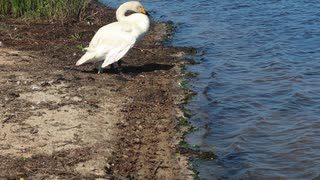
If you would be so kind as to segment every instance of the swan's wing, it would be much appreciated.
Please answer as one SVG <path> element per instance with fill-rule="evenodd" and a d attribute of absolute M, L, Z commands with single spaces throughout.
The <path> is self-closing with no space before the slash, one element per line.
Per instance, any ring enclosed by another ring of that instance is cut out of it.
<path fill-rule="evenodd" d="M 95 49 L 101 47 L 108 48 L 106 49 L 112 48 L 132 37 L 132 33 L 133 29 L 132 25 L 120 22 L 115 22 L 104 26 L 98 30 L 92 39 L 89 46 L 89 49 Z"/>
<path fill-rule="evenodd" d="M 133 46 L 135 41 L 133 42 L 132 42 L 120 47 L 112 49 L 107 55 L 101 67 L 104 68 L 109 65 L 121 59 Z"/>
<path fill-rule="evenodd" d="M 115 22 L 100 28 L 91 41 L 88 50 L 93 50 L 98 54 L 104 57 L 105 59 L 103 65 L 102 63 L 102 67 L 105 67 L 117 61 L 123 57 L 129 50 L 129 49 L 133 47 L 136 42 L 136 37 L 134 34 L 135 29 L 134 31 L 135 26 L 133 26 L 129 23 L 117 22 Z"/>

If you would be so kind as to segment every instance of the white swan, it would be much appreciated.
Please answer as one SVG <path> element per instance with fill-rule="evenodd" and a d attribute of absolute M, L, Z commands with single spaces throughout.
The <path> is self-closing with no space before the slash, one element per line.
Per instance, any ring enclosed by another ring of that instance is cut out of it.
<path fill-rule="evenodd" d="M 131 1 L 123 4 L 117 9 L 116 13 L 116 17 L 118 21 L 111 23 L 100 28 L 96 33 L 90 42 L 89 47 L 85 48 L 86 52 L 77 62 L 76 67 L 85 63 L 103 61 L 99 66 L 99 74 L 102 70 L 102 69 L 111 64 L 118 61 L 136 44 L 142 39 L 149 28 L 150 22 L 146 11 L 140 2 L 136 1 Z M 128 11 L 132 11 L 137 13 L 126 16 L 124 15 Z"/>

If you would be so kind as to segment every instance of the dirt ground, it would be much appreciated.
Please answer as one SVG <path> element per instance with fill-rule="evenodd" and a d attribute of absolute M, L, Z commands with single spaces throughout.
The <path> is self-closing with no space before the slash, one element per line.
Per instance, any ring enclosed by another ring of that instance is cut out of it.
<path fill-rule="evenodd" d="M 134 48 L 123 60 L 124 61 L 122 73 L 115 73 L 107 69 L 103 74 L 97 74 L 96 64 L 92 64 L 76 67 L 75 63 L 83 53 L 80 49 L 88 44 L 97 29 L 103 25 L 115 20 L 115 11 L 97 3 L 93 2 L 80 23 L 71 19 L 62 21 L 54 22 L 39 20 L 14 19 L 0 16 L 0 179 L 165 179 L 192 179 L 193 173 L 189 167 L 187 159 L 180 151 L 176 144 L 182 139 L 182 134 L 178 119 L 184 116 L 181 107 L 185 97 L 185 91 L 179 86 L 182 78 L 181 67 L 188 62 L 180 58 L 186 53 L 193 53 L 193 49 L 168 47 L 162 46 L 162 40 L 171 33 L 168 23 L 153 23 L 153 27 L 139 46 Z"/>

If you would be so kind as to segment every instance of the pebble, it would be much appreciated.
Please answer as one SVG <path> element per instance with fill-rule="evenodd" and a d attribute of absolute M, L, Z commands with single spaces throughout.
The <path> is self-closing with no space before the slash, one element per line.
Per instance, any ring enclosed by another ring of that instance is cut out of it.
<path fill-rule="evenodd" d="M 106 168 L 109 169 L 111 168 L 111 165 L 108 163 L 106 163 Z"/>
<path fill-rule="evenodd" d="M 77 96 L 71 98 L 72 101 L 81 102 L 82 100 L 83 99 Z"/>
<path fill-rule="evenodd" d="M 41 87 L 37 86 L 33 86 L 30 88 L 34 91 L 38 91 L 41 90 Z"/>

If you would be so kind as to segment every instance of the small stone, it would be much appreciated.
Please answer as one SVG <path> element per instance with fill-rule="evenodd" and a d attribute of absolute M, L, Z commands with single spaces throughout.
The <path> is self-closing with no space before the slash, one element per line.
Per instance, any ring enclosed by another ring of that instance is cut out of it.
<path fill-rule="evenodd" d="M 42 89 L 38 86 L 33 86 L 30 88 L 34 91 L 38 91 Z"/>
<path fill-rule="evenodd" d="M 106 163 L 106 168 L 109 169 L 111 168 L 111 165 L 108 163 Z"/>
<path fill-rule="evenodd" d="M 81 102 L 82 100 L 83 99 L 77 96 L 71 98 L 72 101 Z"/>
<path fill-rule="evenodd" d="M 55 80 L 51 80 L 47 82 L 50 84 L 54 84 L 55 82 Z"/>

